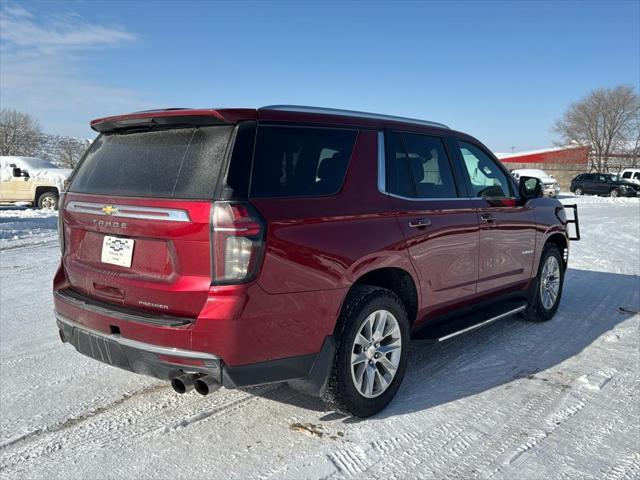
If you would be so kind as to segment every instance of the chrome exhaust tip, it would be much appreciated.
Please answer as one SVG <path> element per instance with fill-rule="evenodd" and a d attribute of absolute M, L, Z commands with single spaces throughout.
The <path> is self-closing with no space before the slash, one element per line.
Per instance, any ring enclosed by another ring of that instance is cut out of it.
<path fill-rule="evenodd" d="M 200 394 L 204 396 L 214 392 L 222 386 L 210 376 L 203 376 L 198 378 L 194 383 L 195 390 Z"/>
<path fill-rule="evenodd" d="M 171 385 L 175 392 L 182 394 L 186 393 L 194 388 L 194 382 L 204 374 L 198 373 L 188 373 L 171 378 Z"/>

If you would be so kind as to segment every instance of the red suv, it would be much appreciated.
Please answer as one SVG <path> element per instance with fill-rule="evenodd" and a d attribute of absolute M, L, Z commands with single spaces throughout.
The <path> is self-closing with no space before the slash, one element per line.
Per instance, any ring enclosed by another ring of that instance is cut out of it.
<path fill-rule="evenodd" d="M 72 175 L 61 203 L 60 226 L 62 261 L 54 280 L 55 313 L 61 338 L 83 354 L 121 368 L 171 381 L 175 391 L 209 393 L 220 387 L 234 388 L 278 382 L 320 397 L 336 409 L 367 417 L 382 409 L 397 392 L 406 369 L 408 344 L 412 335 L 439 342 L 517 312 L 530 321 L 550 320 L 558 308 L 567 264 L 569 240 L 565 210 L 557 200 L 542 197 L 539 179 L 524 177 L 517 183 L 488 149 L 472 137 L 432 122 L 359 112 L 292 106 L 271 106 L 258 109 L 173 109 L 143 112 L 94 120 L 90 126 L 100 133 Z"/>

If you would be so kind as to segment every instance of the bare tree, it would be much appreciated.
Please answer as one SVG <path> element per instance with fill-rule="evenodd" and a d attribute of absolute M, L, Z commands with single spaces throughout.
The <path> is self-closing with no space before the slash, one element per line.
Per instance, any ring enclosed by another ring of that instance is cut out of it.
<path fill-rule="evenodd" d="M 42 140 L 42 131 L 38 121 L 32 116 L 28 114 L 9 109 L 2 109 L 0 112 L 0 155 L 17 155 L 30 156 L 35 154 L 41 146 Z"/>
<path fill-rule="evenodd" d="M 635 130 L 640 109 L 640 98 L 631 86 L 620 86 L 610 89 L 598 89 L 593 91 L 581 100 L 570 105 L 568 109 L 560 119 L 555 122 L 552 130 L 560 136 L 562 144 L 572 144 L 590 145 L 592 149 L 592 168 L 599 172 L 608 170 L 608 161 L 612 153 L 622 150 L 638 134 Z"/>
<path fill-rule="evenodd" d="M 631 124 L 629 139 L 624 148 L 623 151 L 630 157 L 631 161 L 629 166 L 634 167 L 640 166 L 640 109 L 639 109 L 635 118 Z"/>
<path fill-rule="evenodd" d="M 60 151 L 59 162 L 62 166 L 69 168 L 73 168 L 80 159 L 88 147 L 89 143 L 84 141 L 72 138 L 66 138 L 60 143 L 59 153 Z"/>

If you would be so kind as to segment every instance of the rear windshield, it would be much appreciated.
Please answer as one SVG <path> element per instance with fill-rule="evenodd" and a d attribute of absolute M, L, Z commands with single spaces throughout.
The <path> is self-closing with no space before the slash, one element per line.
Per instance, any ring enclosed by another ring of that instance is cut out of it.
<path fill-rule="evenodd" d="M 73 178 L 69 191 L 79 193 L 104 194 L 128 196 L 191 199 L 211 199 L 213 195 L 225 151 L 231 135 L 232 126 L 210 126 L 212 127 L 186 128 L 129 133 L 105 134 L 98 137 L 92 145 Z"/>
<path fill-rule="evenodd" d="M 255 148 L 251 186 L 251 197 L 325 196 L 332 195 L 339 191 L 342 185 L 357 135 L 357 131 L 340 129 L 272 126 L 259 126 Z"/>

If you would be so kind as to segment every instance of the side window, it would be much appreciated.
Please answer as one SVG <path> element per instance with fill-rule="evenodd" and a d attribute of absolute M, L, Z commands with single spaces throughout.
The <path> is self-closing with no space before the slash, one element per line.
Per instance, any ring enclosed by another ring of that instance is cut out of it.
<path fill-rule="evenodd" d="M 584 174 L 582 180 L 586 180 L 591 181 L 595 180 L 595 175 L 593 174 Z"/>
<path fill-rule="evenodd" d="M 631 178 L 632 172 L 628 171 L 622 174 L 622 178 L 629 179 L 627 178 Z"/>
<path fill-rule="evenodd" d="M 636 179 L 640 180 L 640 172 L 636 172 L 633 176 L 634 179 Z"/>
<path fill-rule="evenodd" d="M 477 197 L 507 197 L 511 196 L 509 185 L 509 181 L 506 175 L 493 159 L 476 146 L 462 141 L 457 141 L 462 156 L 464 165 L 469 176 L 470 183 L 473 191 L 473 195 Z"/>
<path fill-rule="evenodd" d="M 341 189 L 358 131 L 322 128 L 265 126 L 259 126 L 255 148 L 251 186 L 251 197 L 324 196 L 336 194 Z"/>
<path fill-rule="evenodd" d="M 405 133 L 391 133 L 386 136 L 387 140 L 386 174 L 387 182 L 386 189 L 390 193 L 410 198 L 425 199 L 452 198 L 458 197 L 448 157 L 442 140 L 438 137 L 426 135 Z"/>

